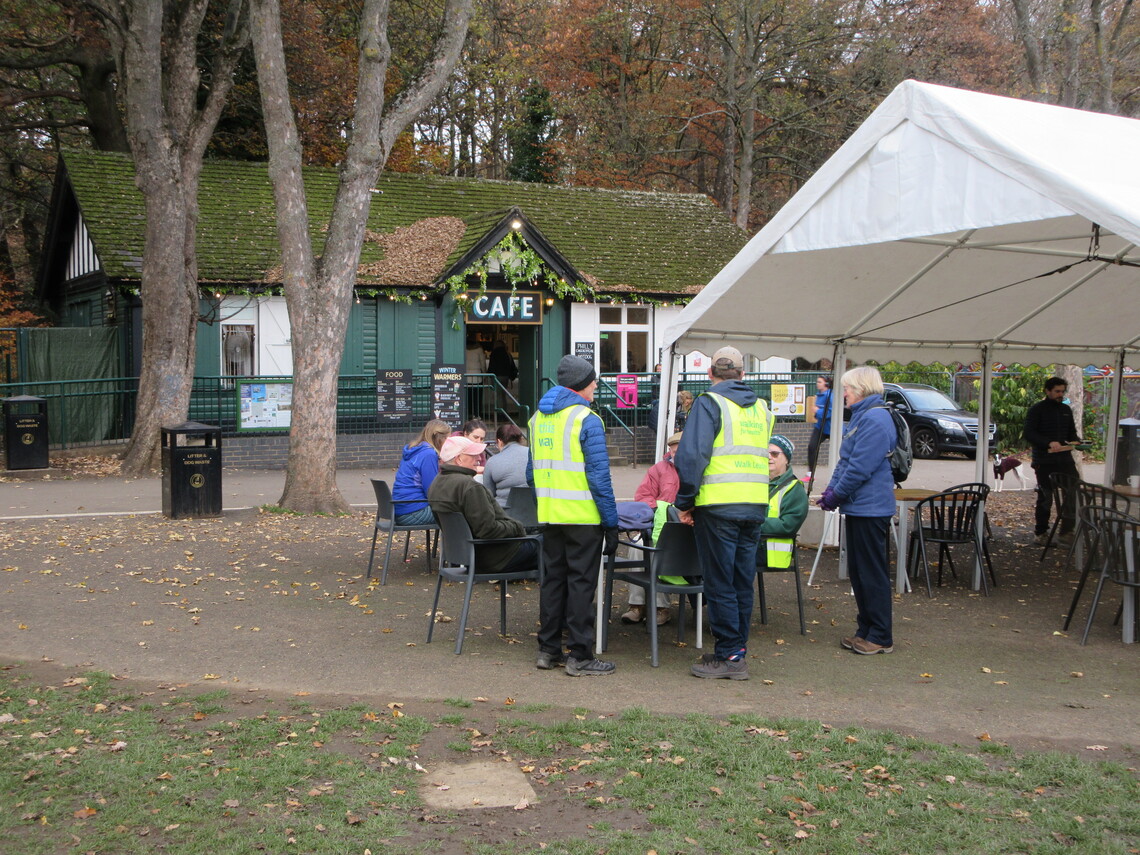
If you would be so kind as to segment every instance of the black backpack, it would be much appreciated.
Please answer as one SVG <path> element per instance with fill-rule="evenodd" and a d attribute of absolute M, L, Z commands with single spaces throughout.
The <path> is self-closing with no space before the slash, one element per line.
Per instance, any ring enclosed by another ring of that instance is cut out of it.
<path fill-rule="evenodd" d="M 896 428 L 896 439 L 895 444 L 888 454 L 893 479 L 896 484 L 900 484 L 906 480 L 910 473 L 913 465 L 913 451 L 909 426 L 901 414 L 893 407 L 884 405 L 876 408 L 885 409 L 889 412 Z"/>

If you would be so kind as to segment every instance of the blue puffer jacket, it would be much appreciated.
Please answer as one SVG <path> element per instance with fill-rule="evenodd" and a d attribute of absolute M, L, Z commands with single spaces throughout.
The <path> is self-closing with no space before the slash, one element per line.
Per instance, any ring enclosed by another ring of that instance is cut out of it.
<path fill-rule="evenodd" d="M 606 444 L 605 429 L 600 417 L 595 414 L 584 419 L 579 437 L 585 460 L 587 482 L 601 518 L 601 525 L 605 527 L 618 527 L 618 514 L 611 481 L 609 456 Z M 563 386 L 554 386 L 539 400 L 538 409 L 543 413 L 549 415 L 575 405 L 589 405 L 587 401 L 575 391 Z M 527 482 L 533 486 L 533 459 L 528 459 L 527 472 Z"/>
<path fill-rule="evenodd" d="M 896 433 L 893 420 L 885 409 L 874 409 L 885 405 L 881 395 L 870 395 L 852 406 L 852 416 L 844 431 L 839 460 L 828 485 L 839 502 L 841 513 L 861 517 L 884 517 L 895 513 L 894 484 L 887 456 L 896 442 Z"/>
<path fill-rule="evenodd" d="M 396 514 L 402 515 L 414 512 L 428 506 L 427 491 L 439 471 L 439 458 L 437 450 L 429 443 L 425 442 L 415 446 L 404 446 L 402 460 L 397 470 L 392 489 L 392 496 Z"/>

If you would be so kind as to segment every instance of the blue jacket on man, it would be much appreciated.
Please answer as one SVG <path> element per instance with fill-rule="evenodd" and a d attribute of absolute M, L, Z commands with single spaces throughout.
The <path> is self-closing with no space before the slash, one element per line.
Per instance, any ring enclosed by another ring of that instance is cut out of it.
<path fill-rule="evenodd" d="M 852 416 L 844 431 L 839 460 L 828 484 L 844 514 L 862 517 L 881 517 L 894 515 L 896 505 L 893 492 L 894 483 L 887 455 L 894 447 L 897 435 L 893 419 L 886 409 L 882 395 L 871 394 L 851 407 Z"/>
<path fill-rule="evenodd" d="M 674 458 L 674 463 L 679 476 L 680 486 L 674 505 L 679 510 L 689 510 L 693 508 L 706 469 L 710 462 L 714 442 L 721 428 L 721 411 L 719 405 L 708 396 L 719 394 L 741 407 L 748 407 L 756 402 L 757 396 L 752 387 L 740 380 L 723 380 L 714 385 L 709 391 L 697 397 L 693 404 L 684 427 L 684 438 Z M 704 510 L 727 519 L 763 521 L 766 514 L 766 505 L 741 503 L 703 506 Z"/>
<path fill-rule="evenodd" d="M 601 525 L 606 528 L 616 528 L 618 524 L 618 515 L 612 487 L 609 458 L 605 440 L 605 429 L 600 417 L 584 418 L 579 438 L 585 460 L 586 479 L 601 518 Z M 549 415 L 575 405 L 590 406 L 583 397 L 573 390 L 563 386 L 554 386 L 543 395 L 537 407 L 543 413 Z M 527 464 L 527 482 L 533 486 L 533 459 Z"/>

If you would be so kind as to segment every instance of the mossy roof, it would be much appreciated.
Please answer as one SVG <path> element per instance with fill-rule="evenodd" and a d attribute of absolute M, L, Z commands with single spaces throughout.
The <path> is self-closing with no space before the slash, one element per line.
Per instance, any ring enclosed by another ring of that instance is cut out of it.
<path fill-rule="evenodd" d="M 432 261 L 438 269 L 393 271 L 381 241 L 367 240 L 361 255 L 361 270 L 384 270 L 391 281 L 372 281 L 362 274 L 358 283 L 378 287 L 436 283 L 516 206 L 561 255 L 600 291 L 630 291 L 649 294 L 694 293 L 742 248 L 748 236 L 702 195 L 610 190 L 384 172 L 377 181 L 368 224 L 369 232 L 387 234 L 437 218 L 461 218 L 465 228 L 456 242 L 454 230 L 445 230 L 452 244 L 444 262 Z M 198 243 L 199 276 L 203 282 L 261 283 L 276 281 L 273 272 L 280 264 L 271 186 L 266 163 L 206 160 L 201 174 Z M 144 207 L 130 160 L 126 155 L 85 151 L 68 151 L 63 160 L 84 222 L 108 277 L 127 281 L 139 279 L 144 238 Z M 338 183 L 335 168 L 307 168 L 304 173 L 316 246 L 331 210 Z M 441 231 L 421 228 L 406 233 L 428 235 Z M 422 260 L 425 254 L 410 252 L 408 257 Z"/>

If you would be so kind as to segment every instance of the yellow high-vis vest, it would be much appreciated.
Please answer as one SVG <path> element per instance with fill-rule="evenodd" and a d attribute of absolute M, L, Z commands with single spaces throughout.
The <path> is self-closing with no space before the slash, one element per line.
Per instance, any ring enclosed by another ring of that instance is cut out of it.
<path fill-rule="evenodd" d="M 529 426 L 538 522 L 563 525 L 600 525 L 600 514 L 589 488 L 580 436 L 584 420 L 594 414 L 588 406 L 574 405 L 549 415 L 539 412 L 532 417 Z"/>
<path fill-rule="evenodd" d="M 767 504 L 769 475 L 768 458 L 768 447 L 772 426 L 772 418 L 765 404 L 759 399 L 748 407 L 741 407 L 711 389 L 707 394 L 718 404 L 721 412 L 721 426 L 713 444 L 711 459 L 703 475 L 701 485 L 695 500 L 695 506 L 727 504 Z"/>
<path fill-rule="evenodd" d="M 794 538 L 766 538 L 766 561 L 769 568 L 783 569 L 791 566 L 794 547 Z M 768 517 L 778 519 L 781 499 L 798 484 L 797 480 L 793 478 L 783 487 L 771 495 L 768 507 Z"/>

